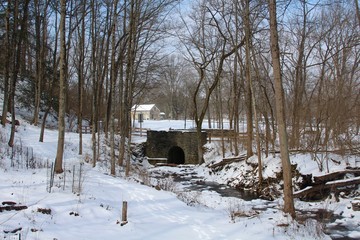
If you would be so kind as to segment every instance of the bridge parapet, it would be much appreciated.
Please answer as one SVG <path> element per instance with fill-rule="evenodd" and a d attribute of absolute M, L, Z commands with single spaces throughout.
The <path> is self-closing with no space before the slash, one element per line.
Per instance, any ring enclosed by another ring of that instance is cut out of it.
<path fill-rule="evenodd" d="M 167 163 L 184 164 L 198 164 L 197 133 L 194 131 L 179 130 L 161 131 L 156 131 L 149 130 L 147 133 L 146 156 L 150 158 L 167 158 Z M 207 133 L 202 131 L 202 145 L 206 144 L 207 140 Z"/>

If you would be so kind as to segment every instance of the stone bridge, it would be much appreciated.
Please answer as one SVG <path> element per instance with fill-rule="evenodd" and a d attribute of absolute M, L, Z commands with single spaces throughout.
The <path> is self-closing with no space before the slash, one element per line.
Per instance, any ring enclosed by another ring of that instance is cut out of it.
<path fill-rule="evenodd" d="M 181 164 L 198 164 L 197 135 L 196 131 L 181 130 L 157 131 L 147 130 L 146 156 L 150 159 L 156 159 L 166 161 L 166 163 Z M 207 140 L 207 133 L 202 131 L 202 145 L 206 144 Z"/>

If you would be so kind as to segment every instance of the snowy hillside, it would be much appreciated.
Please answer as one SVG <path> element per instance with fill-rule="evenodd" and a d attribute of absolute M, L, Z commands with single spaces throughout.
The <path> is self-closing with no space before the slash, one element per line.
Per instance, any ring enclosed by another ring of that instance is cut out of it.
<path fill-rule="evenodd" d="M 224 197 L 212 190 L 190 191 L 170 179 L 163 179 L 164 183 L 157 188 L 139 184 L 139 179 L 145 180 L 148 176 L 133 171 L 133 176 L 127 179 L 108 175 L 108 164 L 104 162 L 93 168 L 86 162 L 91 155 L 90 142 L 90 134 L 84 136 L 84 155 L 78 156 L 78 135 L 74 133 L 66 133 L 64 160 L 65 174 L 56 175 L 52 184 L 49 167 L 55 158 L 57 143 L 57 132 L 53 130 L 46 130 L 44 143 L 38 142 L 40 129 L 30 125 L 23 121 L 16 134 L 16 145 L 21 147 L 13 153 L 6 145 L 9 133 L 9 126 L 1 129 L 0 188 L 0 200 L 3 204 L 0 216 L 0 238 L 17 239 L 21 233 L 21 239 L 161 239 L 330 239 L 329 235 L 324 235 L 323 230 L 324 225 L 311 219 L 299 223 L 291 220 L 281 212 L 282 200 L 269 201 L 256 199 L 248 201 L 233 197 Z M 344 218 L 339 220 L 338 224 L 350 224 L 354 226 L 346 235 L 355 239 L 360 237 L 359 212 L 353 212 L 350 208 L 350 200 L 343 199 L 338 203 L 333 200 L 316 203 L 295 202 L 298 210 L 324 208 L 341 213 Z M 224 182 L 236 175 L 233 168 L 218 175 L 210 175 L 204 166 L 198 166 L 193 169 L 198 175 L 211 181 Z M 157 129 L 175 128 L 181 122 L 158 121 Z M 123 200 L 128 203 L 127 224 L 121 226 Z M 265 173 L 272 174 L 272 169 L 278 168 L 278 161 L 273 159 L 274 164 L 269 164 Z M 180 172 L 182 168 L 173 168 L 163 167 L 161 171 Z M 316 173 L 316 167 L 304 164 L 302 168 Z M 299 163 L 305 159 L 299 155 L 292 158 Z M 22 207 L 18 212 L 10 208 L 11 204 Z M 216 155 L 207 156 L 208 161 L 216 161 Z M 156 122 L 149 123 L 156 128 Z M 29 168 L 36 165 L 35 169 Z"/>

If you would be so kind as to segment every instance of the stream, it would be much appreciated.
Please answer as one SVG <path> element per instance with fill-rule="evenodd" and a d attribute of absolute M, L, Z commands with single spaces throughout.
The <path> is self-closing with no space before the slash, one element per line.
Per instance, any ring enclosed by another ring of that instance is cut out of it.
<path fill-rule="evenodd" d="M 228 186 L 224 184 L 220 184 L 216 182 L 209 181 L 205 181 L 201 179 L 182 177 L 183 176 L 176 176 L 174 179 L 175 182 L 181 183 L 184 187 L 184 189 L 192 191 L 198 191 L 200 192 L 205 190 L 209 191 L 213 191 L 219 194 L 220 196 L 225 197 L 233 197 L 242 199 L 246 201 L 250 201 L 258 198 L 258 194 L 255 193 L 250 191 L 243 190 L 239 190 Z"/>
<path fill-rule="evenodd" d="M 173 172 L 171 173 L 159 171 L 151 172 L 156 174 L 151 177 L 162 178 L 172 177 L 173 181 L 182 185 L 185 190 L 196 191 L 200 192 L 203 191 L 212 191 L 217 193 L 223 197 L 231 197 L 238 198 L 249 201 L 259 198 L 258 194 L 251 191 L 239 190 L 228 186 L 224 184 L 220 184 L 216 182 L 209 181 L 205 181 L 204 178 L 197 176 L 196 172 L 190 167 L 185 167 L 187 169 L 178 173 Z M 349 236 L 352 231 L 358 231 L 358 226 L 345 225 L 336 221 L 343 218 L 342 216 L 334 214 L 333 212 L 326 209 L 308 210 L 301 210 L 297 209 L 297 215 L 299 221 L 308 219 L 309 218 L 315 219 L 324 225 L 324 232 L 334 240 L 355 240 L 359 238 L 353 238 Z M 268 204 L 267 209 L 275 206 L 274 204 Z M 265 209 L 259 209 L 262 210 L 267 210 Z"/>

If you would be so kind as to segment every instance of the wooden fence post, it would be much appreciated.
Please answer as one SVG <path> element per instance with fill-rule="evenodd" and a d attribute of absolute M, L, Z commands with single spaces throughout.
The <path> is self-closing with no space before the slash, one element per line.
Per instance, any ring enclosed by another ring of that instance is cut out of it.
<path fill-rule="evenodd" d="M 125 225 L 125 223 L 126 225 L 128 221 L 127 220 L 127 201 L 123 201 L 122 206 L 122 219 L 121 226 Z"/>

